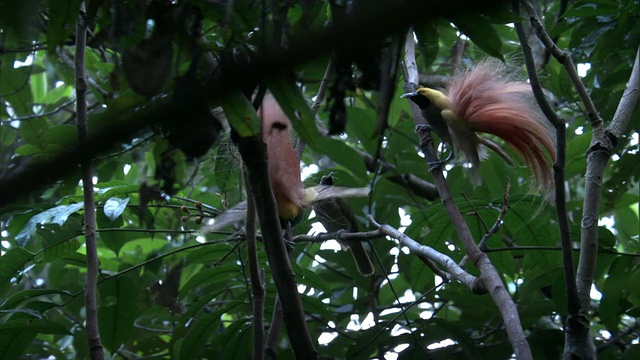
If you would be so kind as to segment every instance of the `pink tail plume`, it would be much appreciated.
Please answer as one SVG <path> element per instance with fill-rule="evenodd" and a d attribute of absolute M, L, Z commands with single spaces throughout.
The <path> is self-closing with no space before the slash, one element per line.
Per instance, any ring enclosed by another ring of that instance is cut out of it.
<path fill-rule="evenodd" d="M 546 119 L 535 102 L 530 85 L 525 82 L 514 82 L 509 80 L 500 63 L 494 60 L 487 60 L 478 64 L 474 69 L 467 71 L 454 79 L 449 85 L 446 94 L 450 102 L 451 110 L 467 123 L 472 131 L 492 134 L 500 138 L 522 155 L 527 165 L 532 171 L 535 179 L 540 186 L 547 188 L 552 182 L 551 166 L 556 157 L 555 136 Z"/>

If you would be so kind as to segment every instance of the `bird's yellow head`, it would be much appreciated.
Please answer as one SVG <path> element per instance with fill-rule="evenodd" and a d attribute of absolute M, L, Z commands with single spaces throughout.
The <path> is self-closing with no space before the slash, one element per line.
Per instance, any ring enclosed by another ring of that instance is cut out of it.
<path fill-rule="evenodd" d="M 437 90 L 429 88 L 423 87 L 424 88 L 419 88 L 416 92 L 421 95 L 424 96 L 434 103 L 434 105 L 443 110 L 450 108 L 449 102 L 445 94 Z"/>
<path fill-rule="evenodd" d="M 422 109 L 426 108 L 432 104 L 442 110 L 450 108 L 449 102 L 445 94 L 437 90 L 425 87 L 422 87 L 413 92 L 406 93 L 401 96 L 403 98 L 408 98 L 414 102 Z"/>

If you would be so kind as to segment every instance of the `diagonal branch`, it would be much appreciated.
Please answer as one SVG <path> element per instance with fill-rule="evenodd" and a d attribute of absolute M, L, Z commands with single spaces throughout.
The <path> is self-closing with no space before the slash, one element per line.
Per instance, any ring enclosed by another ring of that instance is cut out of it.
<path fill-rule="evenodd" d="M 427 259 L 441 265 L 448 274 L 450 278 L 458 281 L 477 294 L 486 294 L 486 289 L 481 279 L 470 274 L 460 267 L 455 261 L 445 254 L 441 253 L 430 247 L 421 244 L 389 225 L 379 224 L 373 217 L 369 216 L 369 220 L 380 230 L 383 235 L 391 237 L 397 240 L 402 245 L 407 247 L 412 252 L 418 256 L 423 262 Z"/>
<path fill-rule="evenodd" d="M 282 306 L 284 323 L 293 349 L 297 359 L 317 359 L 317 353 L 306 325 L 301 299 L 297 289 L 295 278 L 283 237 L 275 201 L 270 185 L 268 173 L 265 143 L 258 136 L 248 137 L 242 137 L 235 135 L 236 141 L 243 160 L 246 165 L 248 174 L 249 190 L 254 200 L 262 233 L 264 245 L 270 267 Z"/>

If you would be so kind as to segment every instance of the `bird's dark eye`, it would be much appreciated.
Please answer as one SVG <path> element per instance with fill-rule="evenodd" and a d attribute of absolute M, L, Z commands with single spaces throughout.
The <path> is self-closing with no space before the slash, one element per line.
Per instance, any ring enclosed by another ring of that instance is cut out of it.
<path fill-rule="evenodd" d="M 286 130 L 287 128 L 287 124 L 279 122 L 275 122 L 272 124 L 272 128 L 279 130 Z"/>

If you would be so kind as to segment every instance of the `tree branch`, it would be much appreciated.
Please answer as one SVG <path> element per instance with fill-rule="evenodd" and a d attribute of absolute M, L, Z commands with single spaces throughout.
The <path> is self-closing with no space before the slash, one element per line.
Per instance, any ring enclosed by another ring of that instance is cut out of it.
<path fill-rule="evenodd" d="M 640 45 L 637 51 L 633 69 L 625 90 L 612 120 L 606 131 L 617 139 L 621 137 L 627 130 L 633 112 L 636 108 L 636 104 L 640 95 Z"/>
<path fill-rule="evenodd" d="M 87 271 L 85 288 L 86 332 L 91 360 L 100 360 L 104 358 L 103 348 L 100 337 L 98 325 L 97 302 L 97 281 L 99 266 L 99 262 L 97 250 L 96 227 L 96 214 L 93 187 L 93 174 L 91 160 L 87 159 L 81 163 L 84 204 L 84 230 L 86 250 L 86 263 Z M 78 138 L 80 143 L 87 143 L 88 139 L 87 108 L 87 79 L 85 65 L 86 35 L 87 31 L 86 24 L 86 15 L 84 3 L 81 3 L 76 27 L 75 78 L 76 94 L 76 107 Z"/>
<path fill-rule="evenodd" d="M 269 181 L 266 153 L 266 146 L 258 136 L 248 137 L 234 137 L 248 172 L 249 190 L 255 202 L 265 249 L 280 301 L 282 302 L 283 318 L 292 347 L 297 358 L 302 359 L 317 359 L 317 353 L 306 325 L 302 304 L 295 279 L 295 275 L 293 271 L 283 237 L 276 205 Z"/>
<path fill-rule="evenodd" d="M 533 54 L 522 24 L 518 22 L 515 26 L 521 44 L 527 70 L 534 95 L 540 107 L 547 118 L 554 126 L 556 131 L 556 148 L 557 153 L 554 168 L 555 196 L 556 210 L 562 247 L 564 280 L 567 297 L 566 299 L 568 312 L 565 340 L 565 357 L 577 350 L 588 349 L 591 340 L 583 335 L 588 334 L 589 320 L 581 310 L 581 306 L 576 279 L 573 255 L 573 243 L 571 239 L 566 205 L 565 182 L 566 154 L 566 129 L 565 122 L 555 113 L 544 95 L 540 81 L 537 75 Z M 519 13 L 518 0 L 512 0 L 514 12 Z M 537 34 L 546 33 L 539 23 L 535 30 Z M 549 37 L 543 44 L 548 45 L 551 39 Z M 562 55 L 568 57 L 567 53 Z"/>
<path fill-rule="evenodd" d="M 415 254 L 425 263 L 425 258 L 430 260 L 442 266 L 449 276 L 446 280 L 455 279 L 471 290 L 475 294 L 486 294 L 486 289 L 482 281 L 464 270 L 452 259 L 448 256 L 428 246 L 423 245 L 412 239 L 389 225 L 380 225 L 371 215 L 368 220 L 381 231 L 383 235 L 392 237 L 397 240 L 401 245 L 406 246 L 409 250 Z"/>
<path fill-rule="evenodd" d="M 250 276 L 252 293 L 253 317 L 252 325 L 253 329 L 252 350 L 252 360 L 259 360 L 263 359 L 264 353 L 264 312 L 265 290 L 263 283 L 263 278 L 261 275 L 257 253 L 257 243 L 255 230 L 256 228 L 255 203 L 252 196 L 248 196 L 247 201 L 246 228 L 247 246 Z M 244 176 L 247 189 L 249 188 L 247 171 L 245 167 Z"/>

